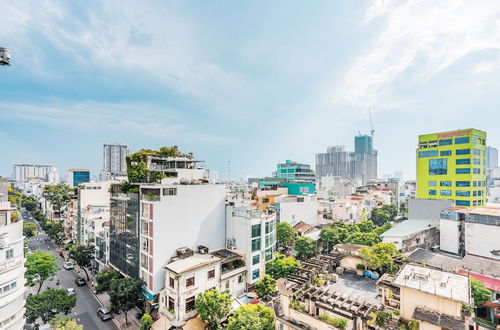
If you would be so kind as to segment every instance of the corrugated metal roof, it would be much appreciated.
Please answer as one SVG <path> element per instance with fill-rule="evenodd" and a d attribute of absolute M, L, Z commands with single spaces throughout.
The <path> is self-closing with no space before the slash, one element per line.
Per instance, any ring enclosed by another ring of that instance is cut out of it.
<path fill-rule="evenodd" d="M 439 224 L 439 219 L 410 219 L 402 222 L 396 225 L 392 228 L 385 232 L 380 235 L 382 237 L 402 237 L 410 235 L 418 232 L 423 231 Z"/>

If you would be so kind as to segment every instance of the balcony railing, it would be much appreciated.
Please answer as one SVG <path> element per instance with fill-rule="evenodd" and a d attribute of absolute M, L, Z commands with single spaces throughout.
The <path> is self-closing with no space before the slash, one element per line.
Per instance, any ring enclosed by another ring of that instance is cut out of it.
<path fill-rule="evenodd" d="M 0 263 L 0 274 L 6 272 L 19 266 L 22 265 L 24 258 L 25 257 L 20 256 L 19 257 L 13 258 Z"/>

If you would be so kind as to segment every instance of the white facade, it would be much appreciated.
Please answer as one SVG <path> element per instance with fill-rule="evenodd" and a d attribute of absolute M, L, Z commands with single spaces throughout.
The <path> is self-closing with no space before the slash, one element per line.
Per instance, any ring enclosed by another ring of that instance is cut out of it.
<path fill-rule="evenodd" d="M 225 246 L 225 205 L 226 189 L 225 185 L 209 184 L 141 184 L 140 216 L 140 277 L 146 282 L 148 291 L 156 295 L 164 285 L 165 277 L 165 271 L 164 266 L 168 264 L 174 255 L 177 248 L 186 247 L 194 249 L 199 245 L 203 245 L 213 249 Z M 162 182 L 169 181 L 162 178 Z"/>
<path fill-rule="evenodd" d="M 260 280 L 265 272 L 265 265 L 266 261 L 273 259 L 276 245 L 276 215 L 272 210 L 264 211 L 257 210 L 255 207 L 249 207 L 243 206 L 237 207 L 229 205 L 226 208 L 226 238 L 227 246 L 231 246 L 245 253 L 245 260 L 247 271 L 247 283 L 252 284 Z"/>
<path fill-rule="evenodd" d="M 316 195 L 290 196 L 284 196 L 277 198 L 274 206 L 277 211 L 279 222 L 289 222 L 292 226 L 301 221 L 313 225 L 318 225 L 319 222 L 318 217 L 318 205 Z"/>
<path fill-rule="evenodd" d="M 455 254 L 459 254 L 459 242 L 460 226 L 460 222 L 454 220 L 440 219 L 440 248 L 442 251 L 449 252 Z"/>
<path fill-rule="evenodd" d="M 351 195 L 355 192 L 355 187 L 361 184 L 361 182 L 356 180 L 351 180 L 343 179 L 339 176 L 327 176 L 325 177 L 321 177 L 318 181 L 318 191 L 324 190 L 330 193 L 334 197 L 338 198 L 342 198 L 347 197 Z"/>
<path fill-rule="evenodd" d="M 103 173 L 106 179 L 114 178 L 114 176 L 122 176 L 126 174 L 127 170 L 126 161 L 126 157 L 128 154 L 127 146 L 123 144 L 117 143 L 112 143 L 108 144 L 103 144 Z"/>
<path fill-rule="evenodd" d="M 57 173 L 57 169 L 53 165 L 37 164 L 15 164 L 13 168 L 13 177 L 16 182 L 23 182 L 28 181 L 34 179 L 39 179 L 44 181 L 48 181 L 48 176 L 50 172 L 55 170 Z"/>
<path fill-rule="evenodd" d="M 490 225 L 477 223 L 465 222 L 465 233 L 464 237 L 465 241 L 465 251 L 470 254 L 496 259 L 500 261 L 500 255 L 491 252 L 495 250 L 500 252 L 500 225 Z"/>
<path fill-rule="evenodd" d="M 165 282 L 162 284 L 165 289 L 160 292 L 160 313 L 164 314 L 171 320 L 173 325 L 180 326 L 198 313 L 193 309 L 197 295 L 211 289 L 216 289 L 222 291 L 228 290 L 231 295 L 234 298 L 245 291 L 246 285 L 244 280 L 245 268 L 242 263 L 232 266 L 235 260 L 241 260 L 244 258 L 231 250 L 220 249 L 221 252 L 229 254 L 228 258 L 219 257 L 216 251 L 202 254 L 196 253 L 189 257 L 172 262 L 165 267 Z"/>
<path fill-rule="evenodd" d="M 24 314 L 25 310 L 24 305 L 25 282 L 24 273 L 25 273 L 23 244 L 24 240 L 23 231 L 23 221 L 21 220 L 13 224 L 10 217 L 11 209 L 10 202 L 1 202 L 0 205 L 0 329 L 12 330 L 23 329 L 24 323 Z"/>

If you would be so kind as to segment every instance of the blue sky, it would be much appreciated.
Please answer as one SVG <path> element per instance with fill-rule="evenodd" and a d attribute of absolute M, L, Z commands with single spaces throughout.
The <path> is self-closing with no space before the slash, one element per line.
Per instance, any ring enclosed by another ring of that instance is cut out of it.
<path fill-rule="evenodd" d="M 102 144 L 115 141 L 127 144 L 132 151 L 176 144 L 207 162 L 207 167 L 218 171 L 221 178 L 227 178 L 227 159 L 231 160 L 232 178 L 270 175 L 278 161 L 289 159 L 314 164 L 314 154 L 325 150 L 328 145 L 343 144 L 352 150 L 354 134 L 369 132 L 368 105 L 372 108 L 375 130 L 375 146 L 379 151 L 379 175 L 402 170 L 407 178 L 414 177 L 417 134 L 472 127 L 487 131 L 489 145 L 500 146 L 500 78 L 500 3 L 496 0 L 480 2 L 460 0 L 437 3 L 433 1 L 205 1 L 50 1 L 34 0 L 2 3 L 0 13 L 0 45 L 12 49 L 12 67 L 0 67 L 0 175 L 10 176 L 13 163 L 26 162 L 50 163 L 59 167 L 63 176 L 68 168 L 91 168 L 95 174 L 101 168 Z"/>

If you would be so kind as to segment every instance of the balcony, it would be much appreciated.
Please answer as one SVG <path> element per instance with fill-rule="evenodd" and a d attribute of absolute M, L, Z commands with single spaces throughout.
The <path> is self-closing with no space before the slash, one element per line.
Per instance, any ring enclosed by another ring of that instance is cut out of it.
<path fill-rule="evenodd" d="M 9 271 L 18 267 L 23 264 L 24 258 L 23 256 L 18 256 L 20 257 L 13 258 L 0 263 L 0 274 Z"/>
<path fill-rule="evenodd" d="M 228 278 L 232 277 L 245 271 L 246 270 L 245 263 L 243 259 L 235 259 L 235 260 L 225 263 L 221 265 L 221 280 L 224 280 Z"/>

